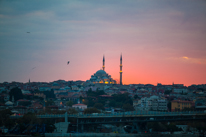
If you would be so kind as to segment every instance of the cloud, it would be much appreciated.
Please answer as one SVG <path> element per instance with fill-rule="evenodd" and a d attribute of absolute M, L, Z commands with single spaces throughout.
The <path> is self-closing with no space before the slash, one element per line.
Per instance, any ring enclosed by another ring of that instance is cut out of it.
<path fill-rule="evenodd" d="M 181 57 L 188 60 L 189 58 L 185 56 L 183 57 Z"/>
<path fill-rule="evenodd" d="M 206 64 L 206 58 L 195 58 L 184 56 L 180 57 L 174 57 L 170 58 L 170 60 L 174 60 L 186 63 L 195 64 Z"/>

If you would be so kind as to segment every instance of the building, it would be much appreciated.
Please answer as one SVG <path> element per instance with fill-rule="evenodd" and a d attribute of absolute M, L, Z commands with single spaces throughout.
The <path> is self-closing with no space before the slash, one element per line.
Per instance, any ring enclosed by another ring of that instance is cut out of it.
<path fill-rule="evenodd" d="M 71 106 L 73 107 L 71 108 L 80 109 L 78 110 L 83 110 L 87 109 L 87 105 L 83 104 L 75 104 Z"/>
<path fill-rule="evenodd" d="M 34 102 L 33 104 L 32 102 L 32 107 L 36 109 L 37 108 L 43 108 L 43 105 L 38 102 Z"/>
<path fill-rule="evenodd" d="M 92 75 L 89 81 L 86 81 L 89 82 L 90 81 L 92 83 L 97 84 L 95 83 L 110 84 L 116 84 L 116 81 L 111 78 L 111 75 L 108 75 L 105 71 L 105 59 L 103 55 L 103 65 L 102 70 L 98 70 L 94 75 Z"/>
<path fill-rule="evenodd" d="M 78 91 L 79 89 L 79 87 L 75 85 L 70 87 L 72 88 L 72 90 Z"/>
<path fill-rule="evenodd" d="M 54 82 L 52 86 L 53 87 L 51 88 L 56 90 L 60 88 L 60 85 L 58 83 Z"/>
<path fill-rule="evenodd" d="M 17 106 L 13 107 L 12 111 L 13 109 L 13 111 L 17 111 L 22 115 L 27 113 L 27 107 L 23 106 Z"/>
<path fill-rule="evenodd" d="M 165 99 L 161 99 L 157 96 L 153 95 L 154 96 L 147 97 L 143 97 L 137 102 L 132 102 L 134 103 L 133 105 L 136 110 L 147 110 L 162 111 L 167 111 L 167 101 Z"/>
<path fill-rule="evenodd" d="M 7 106 L 13 106 L 14 103 L 10 101 L 8 101 L 4 104 Z"/>
<path fill-rule="evenodd" d="M 203 110 L 201 111 L 206 110 L 206 99 L 204 98 L 200 98 L 196 100 L 195 103 L 195 109 L 198 110 Z"/>
<path fill-rule="evenodd" d="M 29 100 L 24 99 L 21 99 L 17 100 L 17 106 L 21 105 L 19 106 L 23 105 L 22 106 L 26 105 L 26 106 L 31 104 L 31 101 Z"/>
<path fill-rule="evenodd" d="M 141 99 L 141 110 L 149 110 L 148 103 L 149 98 L 145 97 L 144 97 L 142 98 Z"/>
<path fill-rule="evenodd" d="M 192 108 L 194 106 L 194 102 L 192 101 L 188 101 L 178 100 L 174 100 L 172 101 L 171 102 L 171 111 L 181 111 L 185 108 Z"/>
<path fill-rule="evenodd" d="M 138 107 L 141 106 L 141 100 L 133 100 L 133 106 L 135 110 L 138 110 Z"/>
<path fill-rule="evenodd" d="M 111 75 L 108 75 L 105 70 L 105 58 L 103 55 L 103 65 L 101 70 L 99 70 L 91 76 L 90 80 L 85 81 L 88 83 L 89 83 L 98 84 L 96 83 L 105 84 L 116 84 L 116 81 L 111 78 Z M 120 57 L 120 85 L 122 85 L 122 54 Z"/>
<path fill-rule="evenodd" d="M 91 76 L 90 81 L 95 84 L 96 83 L 113 84 L 116 84 L 116 81 L 111 78 L 111 75 L 109 75 L 103 70 L 98 70 L 95 74 Z"/>
<path fill-rule="evenodd" d="M 34 96 L 36 96 L 44 98 L 47 96 L 43 95 L 45 94 L 40 92 L 36 92 L 35 91 Z"/>
<path fill-rule="evenodd" d="M 174 87 L 173 92 L 183 94 L 188 92 L 187 88 L 175 88 Z"/>
<path fill-rule="evenodd" d="M 39 91 L 50 91 L 52 89 L 48 86 L 40 86 L 39 89 Z"/>
<path fill-rule="evenodd" d="M 167 104 L 166 100 L 162 99 L 153 99 L 155 100 L 150 100 L 148 104 L 151 104 L 150 109 L 153 110 L 163 111 L 167 111 Z"/>
<path fill-rule="evenodd" d="M 61 88 L 59 89 L 55 90 L 57 89 L 54 90 L 54 94 L 63 93 L 67 93 L 69 90 L 65 88 Z M 68 86 L 68 88 L 69 88 L 69 87 Z M 70 89 L 71 89 L 71 88 L 70 87 Z"/>
<path fill-rule="evenodd" d="M 163 99 L 159 99 L 161 100 L 158 100 L 158 110 L 162 111 L 166 111 L 167 109 L 167 101 Z"/>
<path fill-rule="evenodd" d="M 122 55 L 121 53 L 120 60 L 120 85 L 122 85 Z"/>
<path fill-rule="evenodd" d="M 2 97 L 5 102 L 9 101 L 10 96 L 8 95 L 10 94 L 5 94 L 1 95 L 1 99 Z"/>

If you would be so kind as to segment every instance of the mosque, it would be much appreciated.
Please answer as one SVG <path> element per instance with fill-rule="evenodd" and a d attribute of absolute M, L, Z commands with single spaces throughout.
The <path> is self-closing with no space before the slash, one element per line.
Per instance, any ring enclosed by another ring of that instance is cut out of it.
<path fill-rule="evenodd" d="M 93 74 L 95 75 L 92 75 L 89 81 L 95 84 L 96 83 L 112 84 L 117 84 L 116 81 L 111 78 L 111 75 L 108 75 L 105 71 L 105 58 L 103 55 L 103 65 L 101 70 L 99 70 L 95 73 Z M 120 85 L 122 85 L 122 54 L 120 57 Z"/>

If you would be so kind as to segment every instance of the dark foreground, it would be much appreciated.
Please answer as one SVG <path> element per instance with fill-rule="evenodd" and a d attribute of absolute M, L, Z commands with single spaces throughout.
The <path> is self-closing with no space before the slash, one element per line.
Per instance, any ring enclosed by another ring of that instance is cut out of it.
<path fill-rule="evenodd" d="M 47 133 L 46 132 L 45 137 L 200 137 L 200 135 L 198 134 L 126 134 L 110 133 L 89 133 L 77 134 L 67 133 L 63 134 L 59 133 Z"/>

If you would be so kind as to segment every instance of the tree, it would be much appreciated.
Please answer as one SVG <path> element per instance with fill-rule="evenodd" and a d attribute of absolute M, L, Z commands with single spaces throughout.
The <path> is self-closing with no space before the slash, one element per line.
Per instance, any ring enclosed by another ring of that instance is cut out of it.
<path fill-rule="evenodd" d="M 50 100 L 45 103 L 46 107 L 49 106 L 54 105 L 54 101 Z"/>
<path fill-rule="evenodd" d="M 113 99 L 112 97 L 112 100 L 111 100 L 109 105 L 113 107 L 118 107 L 122 108 L 123 106 L 123 104 L 129 104 L 133 106 L 133 102 L 131 98 L 131 96 L 130 98 L 128 93 L 123 93 L 125 94 L 116 94 L 112 95 Z"/>
<path fill-rule="evenodd" d="M 54 110 L 53 109 L 52 114 L 65 114 L 66 111 L 64 110 Z"/>
<path fill-rule="evenodd" d="M 87 104 L 88 106 L 88 100 L 87 99 L 83 99 L 82 102 L 83 104 Z"/>
<path fill-rule="evenodd" d="M 5 121 L 5 127 L 9 129 L 11 129 L 15 124 L 14 120 L 13 120 L 9 118 L 8 117 Z"/>
<path fill-rule="evenodd" d="M 31 102 L 29 101 L 21 101 L 21 103 L 20 101 L 18 105 L 26 106 L 30 106 L 31 104 Z"/>
<path fill-rule="evenodd" d="M 44 99 L 44 98 L 37 96 L 33 96 L 33 99 L 43 101 Z"/>
<path fill-rule="evenodd" d="M 55 98 L 54 91 L 52 88 L 51 91 L 46 91 L 42 92 L 44 93 L 45 96 L 46 94 L 46 98 Z"/>
<path fill-rule="evenodd" d="M 195 129 L 199 130 L 199 132 L 203 132 L 203 134 L 206 130 L 206 121 L 197 121 L 199 122 L 195 122 L 189 123 L 190 127 L 197 128 Z"/>
<path fill-rule="evenodd" d="M 123 107 L 123 103 L 121 102 L 116 102 L 115 105 L 115 107 L 120 108 L 122 108 Z"/>
<path fill-rule="evenodd" d="M 95 102 L 94 99 L 89 97 L 88 99 L 87 97 L 87 106 L 89 107 L 93 107 Z"/>
<path fill-rule="evenodd" d="M 163 93 L 165 94 L 169 94 L 173 91 L 171 90 L 167 90 Z"/>
<path fill-rule="evenodd" d="M 10 115 L 13 113 L 8 109 L 4 109 L 6 110 L 1 110 L 0 113 L 0 126 L 4 126 L 8 128 L 9 130 L 14 124 L 13 120 L 10 119 Z"/>
<path fill-rule="evenodd" d="M 134 95 L 134 99 L 140 98 L 138 96 L 138 95 Z"/>
<path fill-rule="evenodd" d="M 89 114 L 96 113 L 100 113 L 100 111 L 98 109 L 94 108 L 88 108 L 84 110 L 84 114 Z"/>
<path fill-rule="evenodd" d="M 82 101 L 83 97 L 81 96 L 79 97 L 80 103 Z"/>
<path fill-rule="evenodd" d="M 45 108 L 45 110 L 43 111 L 38 112 L 39 115 L 50 114 L 52 114 L 52 110 L 49 108 Z"/>
<path fill-rule="evenodd" d="M 134 109 L 134 107 L 128 103 L 123 105 L 123 109 L 126 111 L 133 111 Z"/>
<path fill-rule="evenodd" d="M 98 90 L 98 88 L 96 92 L 93 92 L 91 89 L 91 88 L 87 91 L 87 96 L 96 97 L 100 95 L 105 95 L 106 93 L 102 90 Z"/>
<path fill-rule="evenodd" d="M 182 129 L 177 127 L 174 123 L 170 123 L 169 125 L 165 125 L 168 131 L 172 132 L 177 131 L 182 131 Z"/>
<path fill-rule="evenodd" d="M 73 103 L 73 101 L 68 101 L 67 100 L 66 105 L 72 107 Z"/>
<path fill-rule="evenodd" d="M 101 110 L 105 110 L 104 105 L 101 103 L 95 103 L 94 106 L 94 108 L 101 109 Z"/>
<path fill-rule="evenodd" d="M 167 103 L 167 107 L 170 112 L 171 110 L 171 101 L 170 101 Z"/>
<path fill-rule="evenodd" d="M 67 110 L 68 114 L 77 114 L 79 112 L 74 108 L 70 108 Z"/>
<path fill-rule="evenodd" d="M 114 107 L 116 107 L 116 102 L 113 100 L 112 99 L 109 103 L 109 106 Z"/>
<path fill-rule="evenodd" d="M 161 128 L 158 122 L 148 122 L 147 125 L 148 129 L 152 129 L 154 131 L 160 131 L 160 127 Z"/>
<path fill-rule="evenodd" d="M 49 121 L 45 123 L 46 125 L 45 129 L 47 133 L 52 133 L 56 128 L 54 124 L 55 123 L 53 123 L 50 121 Z"/>
<path fill-rule="evenodd" d="M 28 100 L 32 100 L 33 98 L 33 96 L 27 95 L 23 95 L 23 98 Z"/>
<path fill-rule="evenodd" d="M 26 125 L 23 123 L 19 123 L 19 130 L 21 134 L 26 128 Z"/>
<path fill-rule="evenodd" d="M 160 122 L 149 122 L 148 121 L 147 126 L 150 130 L 152 127 L 152 130 L 157 132 L 161 131 L 165 131 L 168 129 L 164 126 L 166 125 L 164 125 Z"/>
<path fill-rule="evenodd" d="M 12 88 L 9 93 L 10 97 L 10 99 L 11 101 L 13 96 L 15 101 L 16 101 L 20 99 L 23 99 L 23 95 L 21 89 L 17 87 L 13 88 Z"/>
<path fill-rule="evenodd" d="M 39 124 L 41 121 L 39 118 L 38 119 L 34 113 L 29 112 L 22 117 L 23 118 L 18 119 L 18 123 L 31 124 Z"/>
<path fill-rule="evenodd" d="M 5 103 L 4 98 L 0 98 L 0 103 L 3 104 Z"/>

